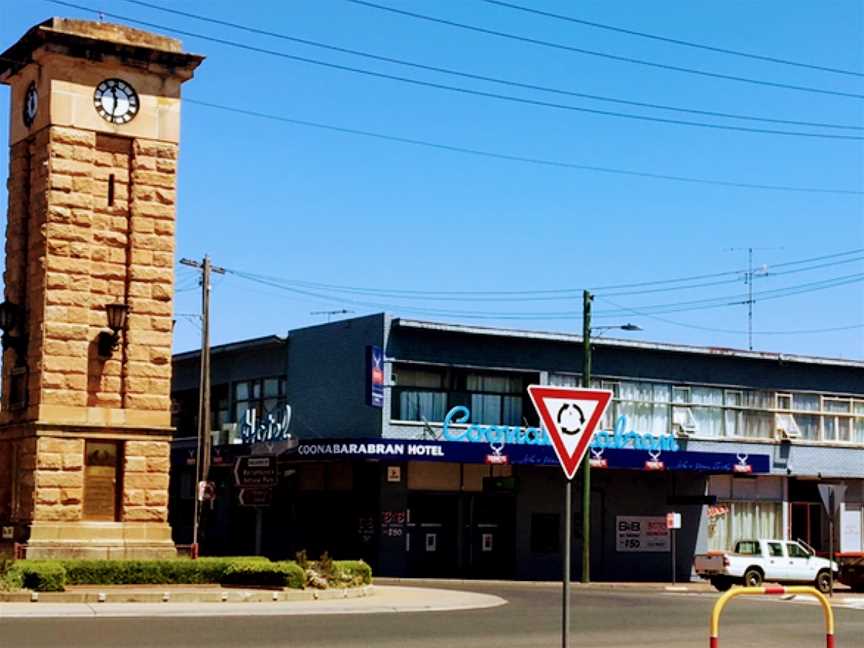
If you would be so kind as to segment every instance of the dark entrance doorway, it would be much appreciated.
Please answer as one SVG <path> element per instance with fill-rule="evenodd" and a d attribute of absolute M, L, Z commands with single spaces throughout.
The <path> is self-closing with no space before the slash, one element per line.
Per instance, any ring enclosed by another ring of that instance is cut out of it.
<path fill-rule="evenodd" d="M 458 528 L 459 496 L 455 494 L 413 494 L 408 497 L 408 517 L 406 528 L 407 573 L 412 576 L 421 577 L 453 577 L 458 575 Z"/>
<path fill-rule="evenodd" d="M 477 494 L 465 496 L 465 549 L 464 562 L 466 576 L 473 578 L 512 578 L 515 572 L 515 498 L 511 495 L 494 495 Z"/>

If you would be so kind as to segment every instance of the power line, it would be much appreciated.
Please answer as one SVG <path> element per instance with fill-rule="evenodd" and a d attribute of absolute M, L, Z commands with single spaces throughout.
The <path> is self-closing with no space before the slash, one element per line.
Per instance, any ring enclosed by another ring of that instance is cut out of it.
<path fill-rule="evenodd" d="M 538 301 L 575 299 L 582 292 L 583 288 L 567 288 L 520 290 L 452 290 L 448 291 L 434 290 L 379 288 L 352 286 L 292 279 L 268 275 L 255 274 L 256 277 L 300 288 L 395 299 L 418 299 L 440 301 Z M 603 296 L 618 296 L 690 289 L 738 283 L 741 275 L 748 273 L 748 268 L 659 280 L 593 287 L 591 291 L 600 291 Z M 807 266 L 768 275 L 772 277 L 829 267 L 864 260 L 864 256 L 854 256 L 850 259 L 841 258 L 864 252 L 864 248 L 775 264 L 777 268 L 801 265 Z M 693 283 L 702 279 L 733 276 L 734 278 L 711 282 Z M 810 266 L 805 264 L 834 258 L 834 261 Z M 630 292 L 613 292 L 623 288 L 639 288 Z M 673 283 L 684 284 L 680 286 L 668 286 Z M 653 286 L 665 286 L 661 288 L 652 289 Z M 489 300 L 490 295 L 496 296 Z"/>
<path fill-rule="evenodd" d="M 124 0 L 129 3 L 213 24 L 225 26 L 250 33 L 266 36 L 314 47 L 423 70 L 508 86 L 611 103 L 714 117 L 790 125 L 851 130 L 864 130 L 864 127 L 855 125 L 783 119 L 689 108 L 596 95 L 558 88 L 503 79 L 385 56 L 297 37 L 286 34 L 161 6 L 140 0 Z"/>
<path fill-rule="evenodd" d="M 501 101 L 574 112 L 672 125 L 763 134 L 820 139 L 862 141 L 864 136 L 820 133 L 761 128 L 676 119 L 590 108 L 473 89 L 417 79 L 309 58 L 198 33 L 107 12 L 102 12 L 107 16 L 172 33 L 200 39 L 248 51 L 264 54 L 321 67 L 418 86 Z M 95 9 L 61 0 L 45 0 L 51 3 L 88 11 L 95 11 Z"/>
<path fill-rule="evenodd" d="M 637 309 L 632 308 L 620 305 L 608 299 L 603 300 L 634 315 L 647 318 L 653 320 L 677 326 L 701 331 L 741 335 L 748 334 L 748 331 L 710 327 L 681 322 L 641 312 Z M 864 328 L 864 323 L 860 323 L 850 325 L 822 328 L 790 330 L 756 331 L 749 332 L 755 335 L 775 336 L 790 335 L 800 335 L 833 332 Z"/>
<path fill-rule="evenodd" d="M 582 316 L 580 311 L 528 312 L 498 312 L 467 310 L 423 308 L 407 305 L 396 305 L 379 302 L 370 302 L 342 297 L 337 297 L 286 284 L 280 280 L 238 270 L 226 269 L 226 272 L 245 279 L 297 294 L 313 297 L 339 303 L 350 304 L 376 309 L 395 311 L 412 311 L 441 316 L 462 317 L 477 319 L 575 319 Z M 775 299 L 847 285 L 864 281 L 864 272 L 825 280 L 754 293 L 753 297 L 761 301 Z M 742 304 L 739 294 L 679 302 L 652 305 L 640 307 L 641 313 L 651 311 L 651 314 L 664 314 L 717 308 Z M 615 317 L 623 314 L 621 309 L 597 313 L 597 317 Z"/>
<path fill-rule="evenodd" d="M 184 102 L 235 113 L 301 126 L 407 144 L 489 158 L 549 167 L 586 171 L 704 185 L 721 186 L 735 188 L 804 193 L 861 196 L 864 192 L 856 190 L 834 189 L 726 181 L 714 179 L 636 171 L 618 168 L 565 162 L 561 161 L 508 154 L 405 137 L 297 119 L 198 100 L 184 98 Z"/>
<path fill-rule="evenodd" d="M 819 94 L 831 95 L 864 100 L 864 95 L 859 94 L 750 78 L 660 63 L 571 46 L 467 24 L 378 4 L 364 0 L 345 0 L 348 2 L 374 9 L 470 31 L 545 47 L 655 68 L 751 84 Z"/>
<path fill-rule="evenodd" d="M 737 50 L 715 46 L 643 32 L 595 22 L 555 13 L 527 7 L 500 0 L 479 0 L 489 4 L 496 5 L 524 12 L 556 19 L 600 29 L 649 39 L 662 42 L 763 61 L 809 69 L 858 77 L 864 77 L 864 73 L 855 71 L 819 65 Z"/>
<path fill-rule="evenodd" d="M 288 279 L 263 275 L 257 276 L 295 287 L 329 292 L 396 299 L 453 302 L 533 302 L 566 301 L 575 299 L 579 289 L 566 289 L 527 291 L 431 291 L 381 289 L 339 285 Z M 604 297 L 614 297 L 652 294 L 704 288 L 739 283 L 741 275 L 748 275 L 747 270 L 734 271 L 735 278 L 656 288 L 643 288 L 618 292 L 603 293 Z M 775 277 L 805 271 L 825 268 L 852 262 L 863 261 L 863 256 L 850 259 L 766 275 L 755 275 L 761 278 L 766 277 Z M 650 285 L 649 281 L 642 285 Z M 717 273 L 723 275 L 729 273 Z"/>

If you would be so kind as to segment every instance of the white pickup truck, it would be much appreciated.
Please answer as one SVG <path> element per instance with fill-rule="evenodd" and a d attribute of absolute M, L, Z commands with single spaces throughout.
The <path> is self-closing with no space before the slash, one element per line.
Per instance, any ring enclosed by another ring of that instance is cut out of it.
<path fill-rule="evenodd" d="M 728 590 L 734 583 L 757 588 L 763 581 L 812 584 L 823 593 L 829 592 L 831 576 L 829 570 L 833 568 L 836 579 L 838 564 L 815 556 L 815 551 L 804 543 L 771 539 L 754 540 L 743 540 L 736 543 L 735 552 L 712 552 L 696 555 L 694 559 L 694 569 L 699 576 L 709 580 L 718 591 Z"/>

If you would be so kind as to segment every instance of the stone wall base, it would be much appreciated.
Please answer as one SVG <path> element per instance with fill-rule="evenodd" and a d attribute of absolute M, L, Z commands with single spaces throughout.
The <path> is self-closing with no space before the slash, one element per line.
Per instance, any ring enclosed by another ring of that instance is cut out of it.
<path fill-rule="evenodd" d="M 161 559 L 176 558 L 177 552 L 171 536 L 171 531 L 168 523 L 88 522 L 50 523 L 35 522 L 30 525 L 26 553 L 28 559 L 72 558 L 87 559 Z"/>

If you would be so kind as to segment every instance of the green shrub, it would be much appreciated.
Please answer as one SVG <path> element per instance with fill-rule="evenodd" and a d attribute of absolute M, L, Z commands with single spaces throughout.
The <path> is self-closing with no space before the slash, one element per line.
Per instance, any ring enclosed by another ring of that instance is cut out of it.
<path fill-rule="evenodd" d="M 368 564 L 361 560 L 332 561 L 332 582 L 331 586 L 358 586 L 371 584 L 372 580 L 372 573 L 371 568 Z"/>
<path fill-rule="evenodd" d="M 66 567 L 69 584 L 204 584 L 221 582 L 229 566 L 239 561 L 263 564 L 270 564 L 268 558 L 258 557 L 208 557 L 195 560 L 182 558 L 162 560 L 66 560 L 60 562 Z"/>
<path fill-rule="evenodd" d="M 28 589 L 41 592 L 64 592 L 66 581 L 66 573 L 60 562 L 48 560 L 21 560 L 15 562 L 8 567 L 0 580 L 2 584 L 2 589 L 11 590 Z"/>
<path fill-rule="evenodd" d="M 302 569 L 296 563 L 287 561 L 272 563 L 267 563 L 259 561 L 236 561 L 229 564 L 220 583 L 228 585 L 287 587 L 299 589 L 305 585 L 305 575 Z"/>
<path fill-rule="evenodd" d="M 0 589 L 12 590 L 25 588 L 40 591 L 62 591 L 65 584 L 76 585 L 199 584 L 227 584 L 234 585 L 284 587 L 303 589 L 306 583 L 306 571 L 294 561 L 271 562 L 264 557 L 205 557 L 195 560 L 183 558 L 163 560 L 65 560 L 43 561 L 25 560 L 12 562 L 2 565 L 6 572 L 0 572 Z M 333 561 L 322 555 L 330 569 L 328 576 L 334 580 L 333 585 L 345 587 L 371 583 L 371 569 L 363 561 Z M 310 567 L 318 567 L 318 563 L 308 563 Z"/>

